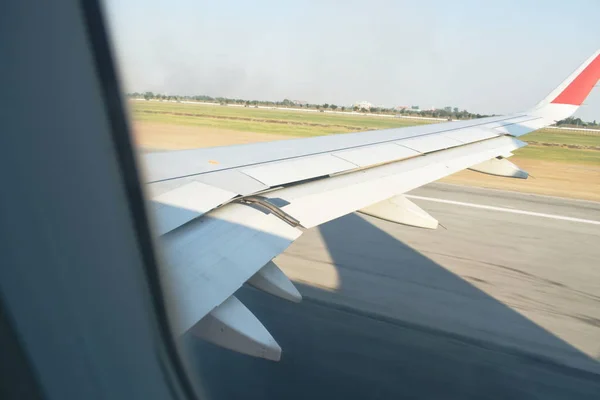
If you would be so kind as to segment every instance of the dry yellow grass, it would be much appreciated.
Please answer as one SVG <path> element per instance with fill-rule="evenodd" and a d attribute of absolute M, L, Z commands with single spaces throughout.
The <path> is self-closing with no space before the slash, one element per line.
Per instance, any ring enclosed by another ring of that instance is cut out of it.
<path fill-rule="evenodd" d="M 135 142 L 138 147 L 146 149 L 175 150 L 194 148 L 222 146 L 287 139 L 291 139 L 290 135 L 260 134 L 262 133 L 243 132 L 217 128 L 196 127 L 192 126 L 166 124 L 150 122 L 136 121 L 133 124 L 133 133 Z"/>
<path fill-rule="evenodd" d="M 526 180 L 514 179 L 491 176 L 471 171 L 463 171 L 443 179 L 444 182 L 491 188 L 582 199 L 600 201 L 600 167 L 576 164 L 526 159 L 520 159 L 516 156 L 510 159 L 522 168 L 530 173 L 533 177 Z M 257 142 L 261 142 L 293 138 L 289 135 L 279 135 L 228 130 L 219 128 L 211 128 L 166 124 L 142 121 L 135 121 L 133 127 L 135 140 L 138 146 L 147 149 L 161 149 L 170 150 L 192 148 L 220 146 Z"/>
<path fill-rule="evenodd" d="M 557 162 L 523 159 L 514 156 L 509 160 L 530 173 L 530 177 L 526 180 L 492 176 L 468 170 L 462 171 L 441 180 L 443 182 L 514 191 L 580 199 L 600 201 L 600 167 L 577 164 L 570 164 L 562 162 Z"/>

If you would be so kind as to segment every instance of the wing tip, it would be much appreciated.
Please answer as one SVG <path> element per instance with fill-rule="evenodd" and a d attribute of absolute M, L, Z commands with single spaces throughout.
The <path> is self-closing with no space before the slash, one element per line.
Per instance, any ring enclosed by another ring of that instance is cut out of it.
<path fill-rule="evenodd" d="M 577 71 L 568 78 L 568 83 L 564 88 L 550 103 L 553 104 L 559 104 L 580 106 L 584 101 L 600 79 L 600 50 L 598 50 L 583 63 Z"/>

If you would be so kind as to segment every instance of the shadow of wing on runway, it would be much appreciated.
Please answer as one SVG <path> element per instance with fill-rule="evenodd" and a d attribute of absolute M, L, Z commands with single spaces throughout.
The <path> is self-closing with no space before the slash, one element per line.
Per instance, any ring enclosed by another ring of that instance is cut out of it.
<path fill-rule="evenodd" d="M 245 287 L 236 294 L 264 324 L 283 348 L 282 361 L 276 363 L 237 354 L 188 337 L 187 341 L 194 365 L 208 393 L 217 398 L 293 399 L 318 398 L 459 398 L 594 398 L 600 389 L 598 375 L 565 365 L 543 355 L 543 348 L 562 353 L 570 360 L 595 365 L 595 361 L 552 334 L 356 214 L 352 214 L 321 226 L 318 230 L 323 242 L 314 241 L 315 231 L 308 232 L 277 262 L 284 267 L 290 263 L 317 263 L 316 269 L 334 268 L 336 274 L 335 287 L 324 289 L 304 284 L 297 285 L 305 297 L 301 304 L 292 304 Z M 310 258 L 324 246 L 329 254 L 330 262 L 318 262 Z M 502 340 L 496 340 L 500 332 L 522 345 L 517 347 L 502 344 Z"/>

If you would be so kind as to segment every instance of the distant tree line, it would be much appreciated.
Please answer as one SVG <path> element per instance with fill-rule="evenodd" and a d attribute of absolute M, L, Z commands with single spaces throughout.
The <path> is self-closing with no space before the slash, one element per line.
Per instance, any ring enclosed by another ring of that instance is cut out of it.
<path fill-rule="evenodd" d="M 591 122 L 582 121 L 581 118 L 577 118 L 569 117 L 556 123 L 557 126 L 576 127 L 580 127 L 593 128 L 591 129 L 598 128 L 600 124 L 598 124 L 596 120 L 595 120 Z"/>
<path fill-rule="evenodd" d="M 410 109 L 402 109 L 398 111 L 394 110 L 396 114 L 410 116 L 417 116 L 437 118 L 443 118 L 447 119 L 456 120 L 472 119 L 481 118 L 491 116 L 477 113 L 472 113 L 466 110 L 460 110 L 456 107 L 446 107 L 442 109 L 426 110 L 420 110 L 412 108 Z"/>
<path fill-rule="evenodd" d="M 222 97 L 213 97 L 205 95 L 186 96 L 176 95 L 166 95 L 150 92 L 135 92 L 131 93 L 126 93 L 128 97 L 148 100 L 171 101 L 181 102 L 182 101 L 191 101 L 217 103 L 225 106 L 229 104 L 243 105 L 246 107 L 279 107 L 300 108 L 317 110 L 322 112 L 326 110 L 337 111 L 350 111 L 375 114 L 406 116 L 415 116 L 437 118 L 443 118 L 455 120 L 473 119 L 487 117 L 490 115 L 469 112 L 466 110 L 461 110 L 457 107 L 444 107 L 443 109 L 427 110 L 419 110 L 417 106 L 398 110 L 394 108 L 374 107 L 368 109 L 355 106 L 340 106 L 333 104 L 317 104 L 301 103 L 287 99 L 280 101 L 248 100 Z M 579 118 L 570 118 L 557 122 L 557 126 L 567 126 L 596 128 L 600 126 L 596 121 L 590 122 L 583 121 Z"/>
<path fill-rule="evenodd" d="M 240 99 L 221 97 L 213 97 L 205 95 L 184 96 L 180 95 L 170 95 L 156 94 L 152 92 L 136 92 L 127 94 L 128 97 L 148 100 L 171 101 L 181 102 L 182 101 L 191 101 L 217 103 L 223 105 L 233 104 L 240 105 L 247 107 L 282 107 L 312 109 L 323 112 L 327 110 L 347 112 L 351 111 L 364 113 L 406 116 L 416 116 L 437 118 L 458 119 L 466 119 L 481 118 L 488 115 L 477 114 L 471 113 L 465 110 L 460 111 L 456 108 L 447 107 L 443 109 L 429 110 L 385 108 L 381 107 L 360 108 L 356 106 L 340 106 L 328 103 L 322 104 L 301 103 L 286 99 L 279 101 L 251 100 Z"/>

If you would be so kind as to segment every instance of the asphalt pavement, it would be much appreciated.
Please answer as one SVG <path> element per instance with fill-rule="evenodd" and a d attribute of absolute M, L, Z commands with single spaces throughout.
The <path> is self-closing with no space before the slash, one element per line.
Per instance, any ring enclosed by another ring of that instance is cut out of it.
<path fill-rule="evenodd" d="M 473 188 L 436 183 L 411 192 L 412 200 L 440 221 L 443 226 L 434 231 L 400 225 L 355 213 L 307 231 L 286 252 L 274 260 L 296 283 L 305 299 L 299 304 L 292 304 L 250 288 L 242 288 L 236 295 L 255 313 L 283 348 L 282 360 L 276 363 L 231 352 L 187 336 L 186 352 L 208 398 L 302 399 L 306 398 L 517 399 L 547 399 L 600 398 L 600 203 Z"/>

